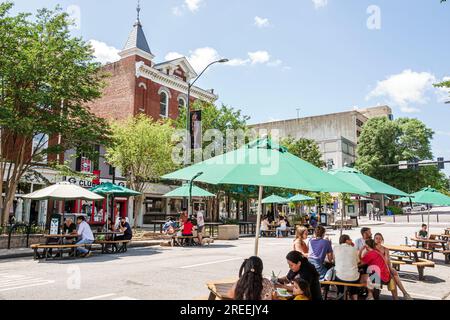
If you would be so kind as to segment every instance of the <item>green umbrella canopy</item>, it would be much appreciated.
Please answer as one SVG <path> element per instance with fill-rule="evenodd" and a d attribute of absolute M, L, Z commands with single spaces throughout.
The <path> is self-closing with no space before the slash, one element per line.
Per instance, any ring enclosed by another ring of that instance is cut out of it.
<path fill-rule="evenodd" d="M 288 199 L 284 198 L 280 196 L 274 195 L 272 195 L 268 197 L 263 199 L 262 202 L 264 204 L 280 204 L 289 202 Z"/>
<path fill-rule="evenodd" d="M 411 198 L 411 200 L 411 202 L 415 203 L 428 204 L 442 206 L 450 206 L 450 197 L 439 192 L 433 188 L 427 187 L 415 193 L 411 194 L 411 197 L 412 198 L 406 197 L 395 200 L 397 202 L 409 202 Z"/>
<path fill-rule="evenodd" d="M 380 181 L 364 174 L 356 169 L 347 167 L 343 167 L 343 168 L 331 170 L 329 173 L 334 176 L 347 182 L 357 188 L 362 190 L 367 193 L 374 194 L 384 194 L 402 196 L 408 196 L 408 194 L 387 184 Z"/>
<path fill-rule="evenodd" d="M 113 195 L 117 197 L 125 197 L 141 195 L 141 193 L 127 188 L 122 186 L 116 185 L 109 182 L 108 182 L 97 186 L 90 189 L 91 192 L 102 195 Z"/>
<path fill-rule="evenodd" d="M 164 197 L 173 198 L 185 197 L 189 197 L 189 184 L 184 184 L 183 186 L 176 189 L 164 195 Z M 192 185 L 192 197 L 214 197 L 215 195 L 201 188 L 194 185 Z"/>
<path fill-rule="evenodd" d="M 316 199 L 305 195 L 299 194 L 296 195 L 288 199 L 289 202 L 299 202 L 315 200 Z"/>
<path fill-rule="evenodd" d="M 162 179 L 175 180 L 189 180 L 199 173 L 203 173 L 195 180 L 211 184 L 231 184 L 275 187 L 322 192 L 340 192 L 365 194 L 365 192 L 335 177 L 307 162 L 289 153 L 285 148 L 278 145 L 267 138 L 263 138 L 254 141 L 236 150 L 223 154 L 163 176 Z"/>

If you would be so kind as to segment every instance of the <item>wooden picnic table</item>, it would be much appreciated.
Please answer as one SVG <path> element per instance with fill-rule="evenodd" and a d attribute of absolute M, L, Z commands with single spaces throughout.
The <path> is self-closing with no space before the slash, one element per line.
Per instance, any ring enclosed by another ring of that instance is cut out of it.
<path fill-rule="evenodd" d="M 424 258 L 419 258 L 419 253 L 422 253 L 422 257 L 427 250 L 421 248 L 409 246 L 388 245 L 384 245 L 385 248 L 395 253 L 391 255 L 391 261 L 395 269 L 399 270 L 401 264 L 408 264 L 416 266 L 418 270 L 419 276 L 419 280 L 424 280 L 424 267 L 434 267 L 434 262 L 428 260 Z"/>
<path fill-rule="evenodd" d="M 450 235 L 450 228 L 446 228 L 444 231 L 446 235 Z"/>
<path fill-rule="evenodd" d="M 221 281 L 207 282 L 207 286 L 210 292 L 208 300 L 233 300 L 228 294 L 233 285 L 240 279 L 236 278 L 230 278 L 232 279 L 220 280 Z M 276 285 L 272 294 L 273 299 L 280 300 L 287 300 L 290 298 L 278 297 L 276 291 Z"/>
<path fill-rule="evenodd" d="M 430 236 L 433 236 L 439 240 L 450 241 L 450 234 L 433 234 Z"/>
<path fill-rule="evenodd" d="M 442 246 L 442 250 L 445 251 L 447 247 L 447 240 L 441 239 L 425 239 L 413 237 L 411 240 L 416 242 L 416 246 L 417 248 L 421 247 L 425 248 L 425 244 L 435 244 L 433 245 L 439 244 Z M 434 246 L 430 246 L 430 248 L 426 248 L 435 251 L 437 251 Z"/>
<path fill-rule="evenodd" d="M 45 240 L 46 238 L 46 243 L 44 244 L 48 245 L 51 244 L 51 239 L 56 239 L 59 241 L 56 243 L 62 245 L 64 239 L 76 239 L 79 237 L 78 234 L 74 233 L 76 234 L 48 234 L 44 235 Z"/>

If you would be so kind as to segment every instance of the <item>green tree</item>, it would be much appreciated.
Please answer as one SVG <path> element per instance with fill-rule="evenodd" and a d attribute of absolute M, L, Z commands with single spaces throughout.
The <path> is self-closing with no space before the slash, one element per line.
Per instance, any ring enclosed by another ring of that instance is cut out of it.
<path fill-rule="evenodd" d="M 407 192 L 414 192 L 429 185 L 439 189 L 445 188 L 447 182 L 444 175 L 435 167 L 431 166 L 425 167 L 421 167 L 417 170 L 401 170 L 397 167 L 382 167 L 380 165 L 395 164 L 403 160 L 410 162 L 432 159 L 431 142 L 434 132 L 417 119 L 402 118 L 392 121 L 385 117 L 380 117 L 371 119 L 365 123 L 358 145 L 358 158 L 356 162 L 356 167 L 366 174 Z"/>
<path fill-rule="evenodd" d="M 231 130 L 235 132 L 241 131 L 246 135 L 248 132 L 247 122 L 250 118 L 242 113 L 242 111 L 222 104 L 219 108 L 214 104 L 197 100 L 194 104 L 192 110 L 202 110 L 202 129 L 204 137 L 208 130 L 217 130 L 221 133 L 222 141 L 216 136 L 212 137 L 213 141 L 203 141 L 202 149 L 205 150 L 216 142 L 218 152 L 214 151 L 215 147 L 211 149 L 212 152 L 207 154 L 206 158 L 219 155 L 225 152 L 233 150 L 240 146 L 238 139 L 233 139 L 233 143 L 227 145 L 227 131 Z M 215 186 L 208 185 L 203 187 L 217 195 L 210 203 L 214 215 L 213 219 L 217 220 L 219 217 L 219 203 L 221 198 L 225 197 L 239 201 L 242 201 L 248 198 L 248 193 L 235 193 L 236 186 L 225 185 Z M 186 130 L 186 111 L 184 108 L 175 122 L 175 127 L 180 130 Z M 248 142 L 251 138 L 247 136 L 245 140 L 240 143 Z"/>
<path fill-rule="evenodd" d="M 172 153 L 174 145 L 172 141 L 172 137 L 175 131 L 170 121 L 156 121 L 144 115 L 140 115 L 123 121 L 111 123 L 112 133 L 112 144 L 107 148 L 105 157 L 110 164 L 120 169 L 126 178 L 129 186 L 134 190 L 143 193 L 146 183 L 159 181 L 159 177 L 177 169 L 177 165 L 172 160 Z M 135 197 L 134 208 L 134 221 L 136 226 L 141 213 L 144 196 Z"/>
<path fill-rule="evenodd" d="M 281 144 L 287 148 L 289 152 L 302 159 L 320 168 L 324 167 L 326 165 L 322 159 L 322 155 L 319 148 L 317 144 L 314 140 L 303 138 L 297 139 L 297 140 L 291 137 L 282 140 Z"/>
<path fill-rule="evenodd" d="M 444 81 L 440 83 L 434 85 L 435 87 L 442 88 L 448 88 L 449 90 L 449 94 L 450 92 L 450 80 L 446 81 Z M 446 103 L 450 103 L 450 100 L 446 102 Z"/>
<path fill-rule="evenodd" d="M 5 177 L 4 184 L 0 183 L 0 195 L 5 192 L 5 200 L 0 196 L 0 208 L 2 208 L 2 224 L 6 223 L 18 184 L 22 177 L 44 162 L 48 155 L 55 155 L 57 161 L 64 150 L 73 149 L 92 154 L 94 144 L 107 144 L 108 127 L 105 121 L 96 117 L 85 107 L 87 103 L 100 97 L 104 76 L 99 73 L 100 65 L 93 62 L 93 52 L 91 47 L 81 39 L 71 37 L 69 30 L 70 23 L 67 15 L 58 7 L 54 10 L 40 9 L 34 17 L 27 13 L 20 13 L 14 16 L 10 14 L 12 3 L 0 3 L 0 138 L 0 177 Z"/>

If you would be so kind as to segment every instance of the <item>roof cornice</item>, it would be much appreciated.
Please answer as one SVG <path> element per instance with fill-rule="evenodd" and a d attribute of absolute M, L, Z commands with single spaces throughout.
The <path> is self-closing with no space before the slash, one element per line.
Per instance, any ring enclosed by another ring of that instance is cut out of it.
<path fill-rule="evenodd" d="M 174 76 L 167 75 L 152 67 L 147 66 L 142 62 L 136 62 L 136 78 L 142 77 L 146 78 L 156 83 L 163 85 L 167 87 L 178 91 L 184 94 L 187 94 L 188 88 L 188 84 L 180 79 Z M 215 102 L 219 97 L 219 96 L 208 91 L 195 86 L 191 87 L 191 96 L 197 99 L 204 101 L 211 102 Z"/>

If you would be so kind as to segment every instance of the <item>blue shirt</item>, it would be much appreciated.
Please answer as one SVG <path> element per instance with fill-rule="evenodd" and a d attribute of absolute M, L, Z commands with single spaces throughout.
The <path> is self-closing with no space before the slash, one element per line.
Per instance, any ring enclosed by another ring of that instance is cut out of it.
<path fill-rule="evenodd" d="M 311 259 L 316 259 L 320 261 L 322 263 L 324 262 L 327 254 L 333 252 L 332 250 L 332 246 L 331 241 L 325 239 L 319 238 L 314 238 L 309 241 L 308 247 L 309 245 L 309 254 L 308 258 Z"/>

